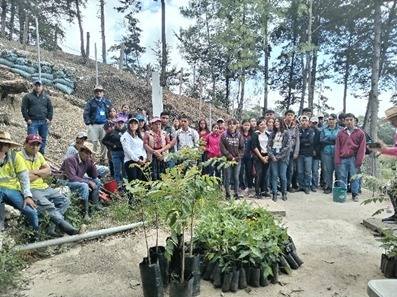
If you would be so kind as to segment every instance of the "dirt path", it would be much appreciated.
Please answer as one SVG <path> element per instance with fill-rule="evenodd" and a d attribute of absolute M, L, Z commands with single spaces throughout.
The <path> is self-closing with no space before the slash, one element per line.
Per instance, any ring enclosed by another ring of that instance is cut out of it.
<path fill-rule="evenodd" d="M 261 288 L 253 288 L 249 291 L 241 290 L 236 293 L 223 293 L 218 289 L 214 289 L 210 282 L 201 281 L 201 297 L 228 296 L 242 297 L 249 296 L 331 297 L 366 297 L 366 288 L 368 280 L 383 277 L 379 269 L 380 256 L 382 251 L 372 232 L 361 225 L 363 219 L 368 217 L 381 206 L 373 204 L 365 206 L 352 202 L 350 197 L 345 204 L 332 203 L 332 195 L 295 193 L 289 195 L 288 202 L 278 201 L 288 213 L 284 221 L 297 246 L 298 253 L 304 262 L 301 268 L 293 272 L 291 276 L 284 275 L 280 276 L 280 284 Z M 110 238 L 74 246 L 70 251 L 35 263 L 23 272 L 26 288 L 18 293 L 28 297 L 86 297 L 90 296 L 139 297 L 143 296 L 141 287 L 130 285 L 140 281 L 138 264 L 141 260 L 145 252 L 144 240 L 141 232 L 134 236 Z M 161 236 L 166 237 L 165 233 Z"/>

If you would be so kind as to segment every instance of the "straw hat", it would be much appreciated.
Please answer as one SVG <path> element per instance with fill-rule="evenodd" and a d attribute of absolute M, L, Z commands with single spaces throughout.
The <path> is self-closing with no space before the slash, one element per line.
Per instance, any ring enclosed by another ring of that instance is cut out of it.
<path fill-rule="evenodd" d="M 21 145 L 11 140 L 11 138 L 10 133 L 4 131 L 0 131 L 0 143 L 5 143 L 10 144 L 10 148 L 14 148 L 22 146 Z"/>
<path fill-rule="evenodd" d="M 93 144 L 89 142 L 84 142 L 82 146 L 80 147 L 83 149 L 87 150 L 93 154 L 97 153 L 94 151 Z"/>
<path fill-rule="evenodd" d="M 387 122 L 392 118 L 396 116 L 397 116 L 397 106 L 392 106 L 394 107 L 389 108 L 386 110 L 385 111 L 385 116 L 387 116 L 383 118 L 378 122 L 382 123 L 382 124 Z"/>

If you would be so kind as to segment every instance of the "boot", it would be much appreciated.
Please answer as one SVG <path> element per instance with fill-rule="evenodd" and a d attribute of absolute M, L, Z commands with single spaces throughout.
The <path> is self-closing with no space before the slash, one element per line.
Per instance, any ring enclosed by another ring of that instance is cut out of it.
<path fill-rule="evenodd" d="M 84 219 L 85 220 L 90 220 L 89 213 L 89 201 L 87 200 L 81 200 L 82 207 L 82 211 Z"/>
<path fill-rule="evenodd" d="M 92 194 L 92 203 L 94 207 L 95 212 L 96 211 L 100 211 L 104 210 L 104 208 L 101 204 L 99 200 L 99 193 L 94 193 L 96 194 Z"/>
<path fill-rule="evenodd" d="M 282 200 L 285 201 L 287 200 L 287 194 L 285 193 L 283 194 L 282 195 Z"/>
<path fill-rule="evenodd" d="M 4 203 L 0 203 L 0 231 L 4 230 L 5 216 L 5 205 Z"/>
<path fill-rule="evenodd" d="M 50 222 L 47 228 L 47 233 L 50 237 L 55 238 L 61 237 L 64 235 L 57 234 L 55 231 L 55 229 L 56 225 L 54 223 Z"/>
<path fill-rule="evenodd" d="M 82 224 L 80 228 L 81 229 L 78 229 L 72 226 L 71 224 L 64 220 L 63 220 L 58 223 L 58 227 L 65 233 L 69 235 L 73 235 L 80 234 L 84 233 L 86 230 L 86 225 Z"/>
<path fill-rule="evenodd" d="M 275 203 L 277 200 L 277 194 L 273 194 L 273 197 L 272 199 Z"/>

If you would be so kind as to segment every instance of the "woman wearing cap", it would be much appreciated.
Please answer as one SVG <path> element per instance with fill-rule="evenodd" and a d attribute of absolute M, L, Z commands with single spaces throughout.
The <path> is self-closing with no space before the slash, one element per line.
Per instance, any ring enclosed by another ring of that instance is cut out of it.
<path fill-rule="evenodd" d="M 124 165 L 127 175 L 129 183 L 134 179 L 145 180 L 144 175 L 142 171 L 142 166 L 146 163 L 147 155 L 144 145 L 142 137 L 138 130 L 138 126 L 139 122 L 136 118 L 131 118 L 128 122 L 127 131 L 121 136 L 120 140 L 123 148 L 124 154 Z M 134 201 L 134 197 L 129 194 L 129 200 L 130 206 L 133 206 Z M 141 166 L 129 166 L 133 164 L 137 164 Z"/>
<path fill-rule="evenodd" d="M 144 146 L 147 152 L 147 159 L 151 162 L 152 180 L 158 180 L 161 178 L 161 174 L 165 172 L 166 165 L 163 156 L 164 153 L 168 153 L 170 146 L 170 139 L 166 131 L 161 129 L 161 119 L 155 116 L 150 122 L 151 126 L 151 130 L 147 131 L 144 136 Z"/>
<path fill-rule="evenodd" d="M 122 173 L 122 177 L 127 178 L 126 172 L 124 168 L 124 154 L 120 139 L 126 130 L 124 118 L 119 116 L 116 120 L 116 124 L 115 128 L 107 132 L 102 140 L 102 143 L 107 146 L 108 149 L 111 153 L 111 159 L 113 164 L 113 168 L 114 174 L 113 176 L 119 188 L 121 184 L 121 179 L 120 170 Z"/>

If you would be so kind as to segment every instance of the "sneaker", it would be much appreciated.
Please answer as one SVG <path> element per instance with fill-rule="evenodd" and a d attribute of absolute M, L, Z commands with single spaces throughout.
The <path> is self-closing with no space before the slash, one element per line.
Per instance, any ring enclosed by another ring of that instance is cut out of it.
<path fill-rule="evenodd" d="M 260 194 L 256 193 L 254 197 L 256 199 L 262 199 L 262 196 Z"/>
<path fill-rule="evenodd" d="M 305 194 L 310 194 L 310 189 L 309 188 L 305 188 L 304 190 Z"/>
<path fill-rule="evenodd" d="M 270 196 L 269 192 L 265 191 L 260 194 L 264 197 L 270 197 Z"/>
<path fill-rule="evenodd" d="M 228 200 L 230 200 L 231 197 L 229 193 L 226 193 L 225 195 L 225 199 Z"/>
<path fill-rule="evenodd" d="M 285 201 L 287 201 L 287 195 L 285 194 L 282 195 L 282 200 Z"/>
<path fill-rule="evenodd" d="M 385 218 L 382 219 L 382 222 L 389 223 L 397 223 L 397 216 L 395 215 Z"/>
<path fill-rule="evenodd" d="M 332 189 L 331 188 L 327 188 L 324 190 L 324 194 L 328 194 L 332 193 Z"/>
<path fill-rule="evenodd" d="M 311 188 L 312 193 L 313 192 L 317 192 L 317 188 L 313 186 Z"/>
<path fill-rule="evenodd" d="M 237 199 L 241 199 L 245 197 L 244 196 L 241 192 L 237 192 L 239 193 L 235 194 L 235 197 L 237 197 Z"/>
<path fill-rule="evenodd" d="M 353 195 L 352 194 L 352 198 L 354 202 L 358 202 L 359 200 L 359 195 L 357 194 Z"/>

